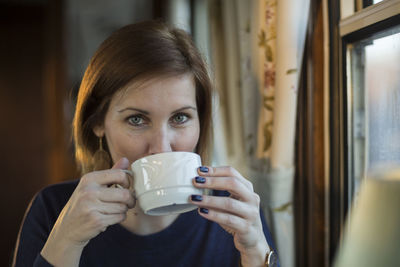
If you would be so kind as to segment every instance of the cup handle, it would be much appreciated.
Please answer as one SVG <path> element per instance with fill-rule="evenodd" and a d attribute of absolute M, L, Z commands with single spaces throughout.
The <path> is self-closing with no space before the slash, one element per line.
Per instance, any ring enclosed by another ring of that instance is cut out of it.
<path fill-rule="evenodd" d="M 134 184 L 133 182 L 134 176 L 132 171 L 124 169 L 121 170 L 126 173 L 130 177 L 129 182 L 130 182 L 128 190 L 131 191 L 132 194 L 134 199 L 134 202 L 133 209 L 136 205 L 137 200 L 136 197 L 136 193 L 134 188 Z M 118 188 L 122 189 L 123 187 L 121 185 L 117 184 L 114 184 L 110 187 Z"/>
<path fill-rule="evenodd" d="M 121 170 L 126 173 L 130 177 L 129 182 L 130 182 L 129 186 L 129 190 L 134 190 L 133 182 L 134 176 L 132 171 L 124 169 Z"/>

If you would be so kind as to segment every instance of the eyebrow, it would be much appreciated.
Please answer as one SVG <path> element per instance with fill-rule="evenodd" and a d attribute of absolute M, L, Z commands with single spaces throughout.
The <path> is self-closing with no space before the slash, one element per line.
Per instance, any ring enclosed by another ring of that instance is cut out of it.
<path fill-rule="evenodd" d="M 150 112 L 140 109 L 132 107 L 129 107 L 122 109 L 117 112 L 121 113 L 127 111 L 134 111 L 145 114 L 146 115 L 150 114 Z M 188 109 L 193 109 L 191 110 L 197 111 L 197 108 L 192 106 L 185 106 L 183 107 L 178 109 L 172 112 L 172 114 L 175 113 Z"/>
<path fill-rule="evenodd" d="M 121 110 L 117 111 L 120 113 L 127 111 L 134 111 L 148 115 L 150 113 L 147 111 L 131 107 L 126 107 L 128 108 L 125 108 Z"/>

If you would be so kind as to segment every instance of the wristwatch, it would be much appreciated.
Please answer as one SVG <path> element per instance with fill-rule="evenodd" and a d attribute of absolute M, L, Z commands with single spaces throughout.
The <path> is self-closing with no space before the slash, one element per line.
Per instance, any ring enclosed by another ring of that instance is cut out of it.
<path fill-rule="evenodd" d="M 278 265 L 278 258 L 276 252 L 273 250 L 269 250 L 271 251 L 267 252 L 265 260 L 265 266 L 268 267 L 277 267 Z"/>

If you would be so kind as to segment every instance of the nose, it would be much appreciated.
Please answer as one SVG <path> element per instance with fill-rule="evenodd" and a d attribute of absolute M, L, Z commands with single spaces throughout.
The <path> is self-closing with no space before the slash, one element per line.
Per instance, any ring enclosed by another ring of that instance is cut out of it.
<path fill-rule="evenodd" d="M 155 129 L 152 135 L 150 135 L 150 140 L 148 140 L 149 149 L 148 152 L 149 155 L 165 152 L 171 152 L 172 150 L 172 140 L 173 136 L 172 133 L 170 133 L 166 127 L 163 127 L 159 129 Z"/>

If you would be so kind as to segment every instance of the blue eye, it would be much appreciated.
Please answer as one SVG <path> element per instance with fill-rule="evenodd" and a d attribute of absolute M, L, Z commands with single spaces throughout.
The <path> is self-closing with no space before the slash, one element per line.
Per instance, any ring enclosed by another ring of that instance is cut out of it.
<path fill-rule="evenodd" d="M 177 113 L 179 114 L 174 115 L 172 119 L 173 121 L 173 123 L 180 124 L 182 124 L 189 120 L 189 116 L 186 116 L 188 115 L 181 113 Z"/>
<path fill-rule="evenodd" d="M 144 118 L 140 115 L 135 115 L 130 117 L 129 116 L 128 121 L 129 123 L 134 126 L 141 126 L 145 123 Z"/>

